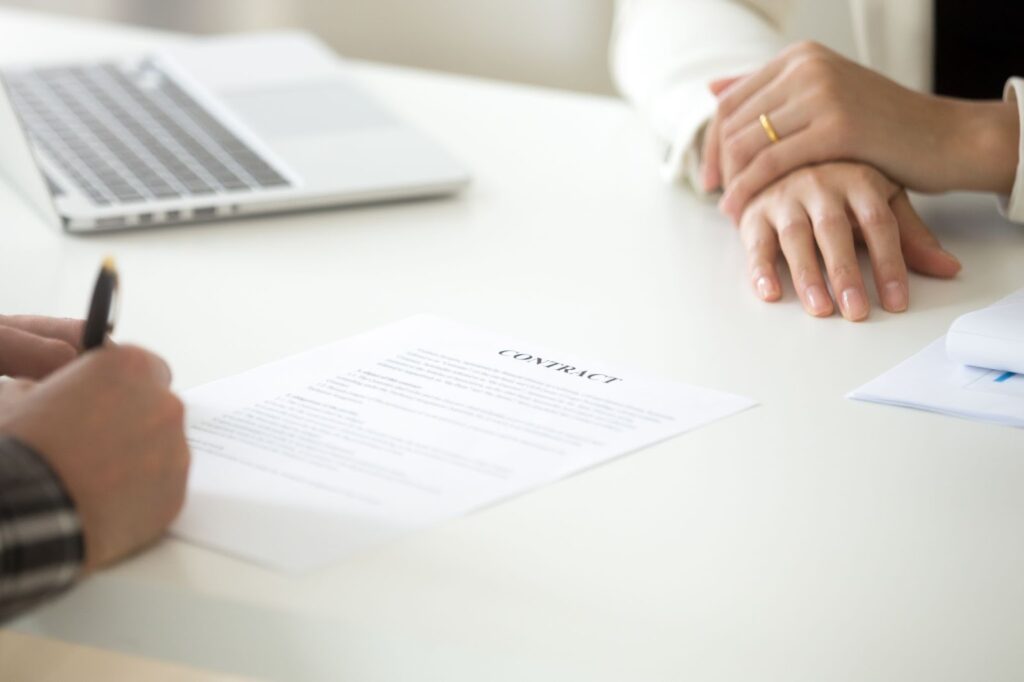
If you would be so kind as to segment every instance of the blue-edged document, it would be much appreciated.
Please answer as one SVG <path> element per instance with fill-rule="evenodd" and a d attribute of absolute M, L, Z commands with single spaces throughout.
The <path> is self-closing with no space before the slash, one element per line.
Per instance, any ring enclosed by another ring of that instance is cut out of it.
<path fill-rule="evenodd" d="M 972 419 L 1024 428 L 1024 289 L 991 306 L 963 316 L 954 322 L 947 336 L 935 341 L 922 351 L 876 379 L 850 393 L 849 398 L 925 410 Z"/>
<path fill-rule="evenodd" d="M 946 338 L 947 352 L 952 360 L 960 364 L 1020 374 L 1024 374 L 1024 288 L 1014 294 L 989 307 L 963 315 L 954 322 Z"/>
<path fill-rule="evenodd" d="M 180 537 L 286 571 L 312 569 L 353 552 L 457 516 L 548 483 L 751 407 L 750 399 L 646 375 L 641 372 L 428 316 L 420 316 L 187 391 L 188 434 L 193 456 L 186 507 L 172 530 Z"/>

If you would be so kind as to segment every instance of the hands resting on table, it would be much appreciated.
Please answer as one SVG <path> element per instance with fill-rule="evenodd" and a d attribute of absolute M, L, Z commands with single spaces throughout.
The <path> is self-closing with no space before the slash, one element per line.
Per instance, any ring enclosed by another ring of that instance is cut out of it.
<path fill-rule="evenodd" d="M 705 130 L 701 177 L 705 191 L 724 190 L 719 206 L 738 226 L 748 257 L 751 282 L 757 295 L 765 301 L 779 300 L 782 291 L 776 264 L 780 250 L 787 263 L 797 292 L 806 311 L 815 316 L 831 316 L 836 305 L 848 320 L 863 320 L 870 311 L 854 244 L 863 241 L 869 253 L 881 307 L 891 312 L 902 312 L 909 304 L 907 269 L 935 277 L 952 277 L 961 269 L 958 260 L 942 248 L 911 206 L 905 191 L 941 192 L 959 189 L 1010 194 L 1018 161 L 1019 121 L 1016 104 L 999 101 L 979 102 L 939 97 L 910 90 L 817 44 L 803 43 L 790 47 L 757 72 L 709 84 L 718 99 L 718 110 Z M 819 267 L 819 253 L 826 272 Z"/>
<path fill-rule="evenodd" d="M 126 556 L 158 538 L 183 505 L 189 458 L 184 432 L 182 403 L 169 389 L 171 374 L 164 360 L 138 347 L 110 344 L 80 355 L 83 323 L 79 321 L 28 316 L 0 316 L 0 376 L 17 377 L 0 381 L 0 437 L 12 437 L 35 452 L 52 470 L 75 507 L 84 540 L 84 571 L 91 571 Z"/>
<path fill-rule="evenodd" d="M 856 255 L 856 242 L 863 242 L 869 252 L 879 298 L 884 309 L 898 313 L 909 306 L 908 269 L 935 277 L 953 277 L 961 267 L 955 257 L 944 251 L 909 202 L 906 189 L 930 192 L 965 189 L 1008 194 L 1013 186 L 1018 154 L 1018 114 L 1014 103 L 961 101 L 913 92 L 816 44 L 804 43 L 787 49 L 758 72 L 711 83 L 719 108 L 705 131 L 702 177 L 705 190 L 724 189 L 720 207 L 737 225 L 749 258 L 751 284 L 764 301 L 775 301 L 783 294 L 776 261 L 783 255 L 804 308 L 814 316 L 830 316 L 837 308 L 849 320 L 862 320 L 869 314 L 869 300 Z M 77 511 L 84 538 L 84 568 L 88 571 L 115 561 L 156 539 L 182 507 L 189 463 L 181 403 L 170 390 L 170 371 L 162 359 L 138 347 L 110 345 L 81 354 L 82 322 L 23 316 L 0 317 L 0 375 L 18 378 L 0 381 L 0 437 L 14 438 L 41 458 L 58 479 Z"/>

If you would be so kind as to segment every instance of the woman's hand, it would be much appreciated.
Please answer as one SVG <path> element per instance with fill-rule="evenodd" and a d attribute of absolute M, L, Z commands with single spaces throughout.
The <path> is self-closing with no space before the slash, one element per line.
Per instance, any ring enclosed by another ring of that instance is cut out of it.
<path fill-rule="evenodd" d="M 1018 157 L 1018 118 L 1015 104 L 999 102 L 972 102 L 932 96 L 910 90 L 817 44 L 803 43 L 790 47 L 756 73 L 731 81 L 717 82 L 712 89 L 719 90 L 719 109 L 706 134 L 704 185 L 709 190 L 721 185 L 726 190 L 721 203 L 722 210 L 737 221 L 749 201 L 770 184 L 799 167 L 827 161 L 856 160 L 871 164 L 904 187 L 929 193 L 960 189 L 1010 193 Z M 765 113 L 781 139 L 773 145 L 758 119 Z M 718 150 L 707 151 L 717 143 Z"/>
<path fill-rule="evenodd" d="M 856 253 L 856 241 L 864 241 L 869 252 L 876 286 L 883 308 L 891 312 L 903 312 L 909 305 L 907 268 L 935 277 L 953 277 L 961 267 L 956 258 L 944 250 L 913 209 L 905 192 L 870 166 L 852 163 L 832 163 L 799 169 L 766 189 L 747 206 L 739 223 L 741 238 L 748 253 L 750 280 L 758 296 L 766 301 L 780 300 L 782 289 L 776 265 L 780 250 L 788 264 L 795 289 L 807 313 L 819 317 L 831 315 L 835 309 L 826 278 L 843 317 L 857 322 L 868 317 L 869 304 Z M 819 267 L 819 254 L 826 265 L 826 276 Z"/>

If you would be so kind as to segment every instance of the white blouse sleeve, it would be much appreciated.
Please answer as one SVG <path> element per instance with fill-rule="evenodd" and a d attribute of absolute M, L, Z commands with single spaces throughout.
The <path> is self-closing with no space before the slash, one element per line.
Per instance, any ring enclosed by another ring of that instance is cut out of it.
<path fill-rule="evenodd" d="M 664 174 L 669 181 L 688 179 L 696 188 L 703 128 L 715 109 L 716 103 L 708 88 L 710 81 L 722 77 L 747 73 L 761 66 L 785 45 L 776 25 L 788 4 L 788 0 L 765 0 L 745 2 L 738 0 L 618 0 L 610 53 L 613 76 L 621 92 L 642 114 L 665 147 Z"/>
<path fill-rule="evenodd" d="M 1017 103 L 1020 124 L 1018 144 L 1018 164 L 1013 187 L 1009 197 L 1001 197 L 1001 205 L 1004 215 L 1013 222 L 1024 223 L 1024 78 L 1014 77 L 1007 82 L 1004 91 L 1004 100 Z"/>

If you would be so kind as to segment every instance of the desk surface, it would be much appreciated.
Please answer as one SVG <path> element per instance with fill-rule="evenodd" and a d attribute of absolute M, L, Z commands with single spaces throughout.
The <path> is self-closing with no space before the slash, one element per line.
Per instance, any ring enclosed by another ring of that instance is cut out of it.
<path fill-rule="evenodd" d="M 659 181 L 654 150 L 639 121 L 616 100 L 359 64 L 355 74 L 389 104 L 456 152 L 473 170 L 476 182 L 459 198 L 83 238 L 53 233 L 6 188 L 0 188 L 5 240 L 0 253 L 0 310 L 78 316 L 101 255 L 117 254 L 126 290 L 119 338 L 149 345 L 169 358 L 181 389 L 420 312 L 431 312 L 758 399 L 761 407 L 578 476 L 301 578 L 285 577 L 173 539 L 94 579 L 14 625 L 25 632 L 219 672 L 288 680 L 912 680 L 1019 680 L 1024 674 L 1024 444 L 1021 431 L 846 400 L 844 395 L 939 337 L 957 314 L 986 304 L 1024 284 L 1024 231 L 999 219 L 992 199 L 960 196 L 925 202 L 923 212 L 966 267 L 956 282 L 912 278 L 912 312 L 895 316 L 876 311 L 865 324 L 810 319 L 791 296 L 776 306 L 759 303 L 749 291 L 736 235 L 711 205 Z M 2 12 L 0 58 L 6 62 L 137 49 L 168 38 L 125 29 Z"/>

